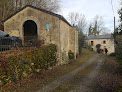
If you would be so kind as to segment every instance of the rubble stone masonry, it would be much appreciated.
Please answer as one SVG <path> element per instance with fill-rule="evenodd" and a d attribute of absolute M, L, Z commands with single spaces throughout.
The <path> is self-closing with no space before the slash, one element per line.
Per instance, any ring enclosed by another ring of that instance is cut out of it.
<path fill-rule="evenodd" d="M 58 49 L 58 57 L 62 59 L 61 60 L 61 62 L 59 58 L 59 63 L 63 64 L 68 62 L 68 51 L 71 50 L 74 52 L 76 58 L 76 53 L 78 53 L 78 33 L 75 28 L 74 28 L 67 23 L 63 20 L 58 17 L 47 13 L 39 10 L 32 7 L 26 7 L 8 19 L 4 22 L 4 31 L 13 36 L 16 36 L 21 38 L 24 45 L 24 30 L 23 26 L 26 21 L 31 20 L 35 22 L 37 26 L 37 31 L 38 39 L 45 39 L 45 44 L 49 44 L 52 43 L 57 45 Z M 48 33 L 46 29 L 46 24 L 50 24 L 50 28 Z M 61 58 L 60 56 L 60 45 L 61 47 Z M 60 42 L 61 40 L 61 44 Z"/>

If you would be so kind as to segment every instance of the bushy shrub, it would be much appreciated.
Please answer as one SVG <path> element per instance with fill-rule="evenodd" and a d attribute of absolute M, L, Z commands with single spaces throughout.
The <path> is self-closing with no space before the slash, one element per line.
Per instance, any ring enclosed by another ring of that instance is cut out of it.
<path fill-rule="evenodd" d="M 74 59 L 74 54 L 70 49 L 68 53 L 69 59 Z"/>
<path fill-rule="evenodd" d="M 93 51 L 93 48 L 90 46 L 86 44 L 85 47 L 86 48 L 92 51 Z"/>
<path fill-rule="evenodd" d="M 116 57 L 117 55 L 117 63 L 120 65 L 122 65 L 122 47 L 118 49 L 120 50 L 118 51 Z"/>
<path fill-rule="evenodd" d="M 10 56 L 5 60 L 0 59 L 1 62 L 0 67 L 0 80 L 2 83 L 3 86 L 5 84 L 14 81 L 12 82 L 17 83 L 17 81 L 27 77 L 31 74 L 37 72 L 48 69 L 50 67 L 52 67 L 56 65 L 57 63 L 57 46 L 53 44 L 49 44 L 51 45 L 44 46 L 43 48 L 38 48 L 38 49 L 27 52 L 23 52 L 23 53 L 16 55 L 12 55 Z"/>
<path fill-rule="evenodd" d="M 108 56 L 116 56 L 116 53 L 112 53 Z"/>

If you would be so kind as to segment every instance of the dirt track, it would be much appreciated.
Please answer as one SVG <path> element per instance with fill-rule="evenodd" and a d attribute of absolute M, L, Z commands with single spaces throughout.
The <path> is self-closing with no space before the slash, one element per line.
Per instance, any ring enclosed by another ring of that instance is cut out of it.
<path fill-rule="evenodd" d="M 96 77 L 98 72 L 99 72 L 99 70 L 101 67 L 104 61 L 104 58 L 97 54 L 94 55 L 94 56 L 83 64 L 81 66 L 65 75 L 58 78 L 56 80 L 42 88 L 39 88 L 41 89 L 36 92 L 91 92 L 93 91 L 91 87 L 94 81 L 93 81 L 95 77 Z M 95 63 L 95 65 L 90 71 L 87 75 L 87 76 L 82 77 L 82 78 L 77 81 L 74 81 L 74 82 L 72 85 L 70 81 L 73 81 L 74 77 L 76 77 L 77 73 L 83 70 L 92 64 L 93 63 Z M 69 89 L 71 90 L 65 91 L 60 90 L 62 89 L 58 90 L 57 89 L 57 88 L 63 85 L 65 88 L 67 85 L 67 88 L 69 83 L 71 87 L 72 86 L 74 87 Z"/>

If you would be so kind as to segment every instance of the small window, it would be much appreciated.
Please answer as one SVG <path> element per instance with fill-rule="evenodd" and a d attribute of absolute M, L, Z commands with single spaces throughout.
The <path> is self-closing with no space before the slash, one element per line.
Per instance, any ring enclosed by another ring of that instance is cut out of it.
<path fill-rule="evenodd" d="M 106 41 L 104 39 L 103 44 L 106 44 Z"/>
<path fill-rule="evenodd" d="M 91 46 L 93 46 L 93 41 L 91 41 Z"/>

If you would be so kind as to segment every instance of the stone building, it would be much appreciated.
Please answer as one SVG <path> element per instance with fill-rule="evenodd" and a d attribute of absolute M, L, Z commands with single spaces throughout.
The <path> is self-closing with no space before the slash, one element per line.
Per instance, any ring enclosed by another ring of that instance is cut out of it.
<path fill-rule="evenodd" d="M 16 36 L 21 38 L 24 46 L 24 42 L 32 37 L 34 37 L 38 39 L 38 40 L 45 39 L 45 44 L 48 44 L 53 43 L 57 45 L 58 49 L 58 53 L 60 64 L 66 63 L 68 60 L 68 51 L 71 50 L 74 52 L 75 57 L 76 57 L 76 53 L 78 53 L 78 33 L 75 28 L 72 27 L 63 16 L 57 14 L 41 9 L 28 5 L 27 5 L 11 16 L 5 20 L 3 21 L 4 25 L 4 31 L 13 36 Z M 47 31 L 47 26 L 50 29 L 48 30 Z"/>
<path fill-rule="evenodd" d="M 112 35 L 88 35 L 90 36 L 86 37 L 86 45 L 87 43 L 90 47 L 91 45 L 91 49 L 92 47 L 93 51 L 97 51 L 96 45 L 100 44 L 101 45 L 100 48 L 101 49 L 103 50 L 103 53 L 105 53 L 105 47 L 108 51 L 108 54 L 114 53 L 115 51 L 114 39 Z"/>

